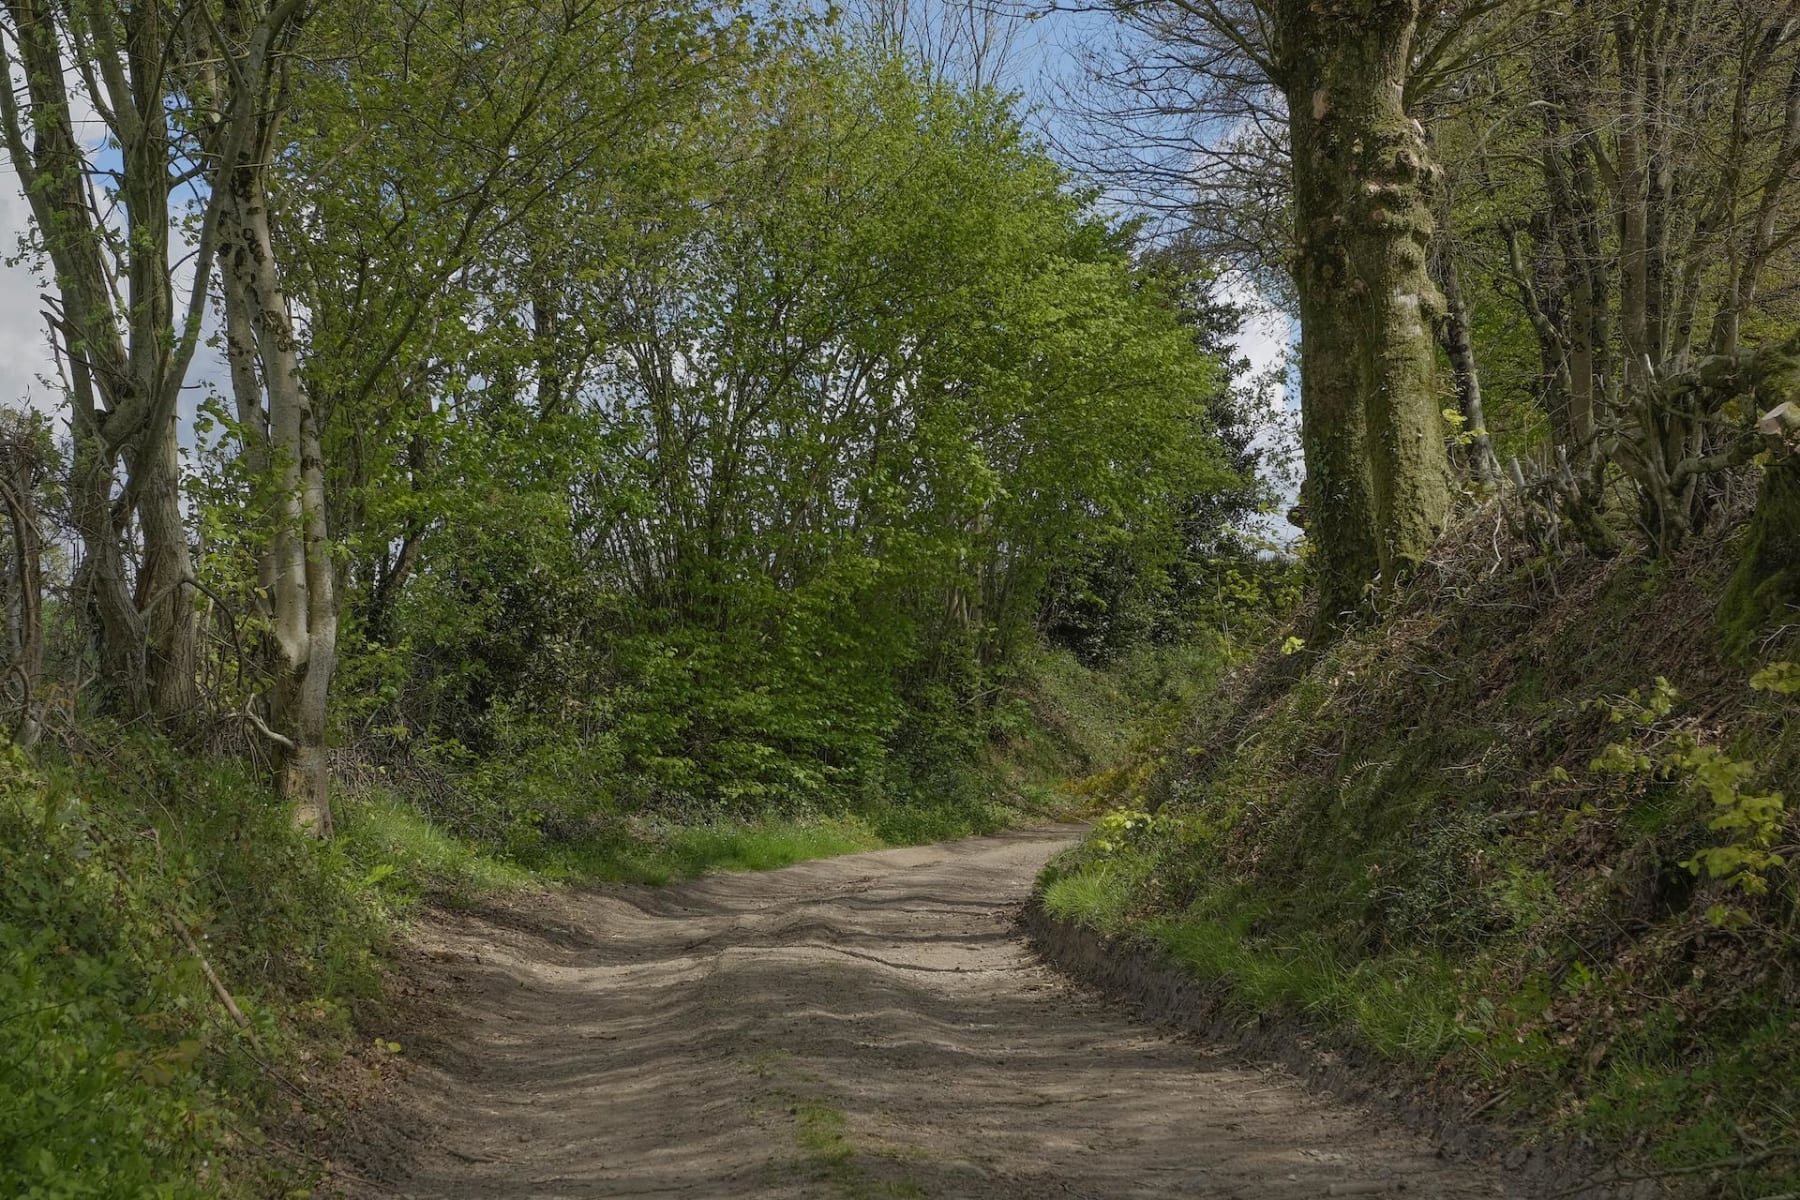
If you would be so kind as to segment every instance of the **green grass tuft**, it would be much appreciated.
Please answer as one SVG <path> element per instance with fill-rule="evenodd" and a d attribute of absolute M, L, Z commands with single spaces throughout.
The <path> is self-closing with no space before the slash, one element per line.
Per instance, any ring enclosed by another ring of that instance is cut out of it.
<path fill-rule="evenodd" d="M 1132 881 L 1119 872 L 1098 868 L 1056 879 L 1043 889 L 1043 904 L 1052 915 L 1103 933 L 1121 933 L 1127 929 L 1126 916 L 1133 901 Z"/>
<path fill-rule="evenodd" d="M 415 808 L 390 793 L 380 790 L 359 798 L 339 801 L 335 807 L 340 846 L 364 871 L 364 881 L 394 898 L 410 899 L 422 896 L 453 904 L 468 903 L 483 895 L 525 890 L 541 883 L 529 869 L 503 860 L 459 840 L 425 818 Z"/>
<path fill-rule="evenodd" d="M 864 824 L 851 818 L 774 818 L 758 821 L 719 821 L 698 825 L 651 825 L 629 834 L 550 846 L 536 865 L 541 877 L 561 882 L 582 883 L 604 882 L 660 885 L 717 871 L 755 871 L 776 869 L 808 860 L 881 848 L 885 843 Z"/>
<path fill-rule="evenodd" d="M 924 1195 L 923 1190 L 910 1180 L 877 1177 L 864 1163 L 850 1136 L 846 1116 L 840 1109 L 816 1100 L 795 1100 L 790 1109 L 804 1166 L 815 1177 L 828 1184 L 845 1200 L 916 1200 Z"/>

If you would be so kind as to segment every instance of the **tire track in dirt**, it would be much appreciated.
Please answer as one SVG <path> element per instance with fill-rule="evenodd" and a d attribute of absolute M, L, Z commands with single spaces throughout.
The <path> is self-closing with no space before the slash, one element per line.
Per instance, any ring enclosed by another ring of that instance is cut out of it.
<path fill-rule="evenodd" d="M 1041 829 L 940 845 L 855 855 L 759 874 L 717 876 L 670 887 L 543 895 L 480 914 L 434 914 L 416 930 L 415 1027 L 405 1031 L 410 1072 L 378 1110 L 364 1114 L 341 1160 L 354 1182 L 341 1195 L 442 1200 L 571 1200 L 597 1197 L 942 1198 L 1224 1198 L 1298 1200 L 1334 1195 L 1469 1198 L 1507 1195 L 1485 1168 L 1443 1160 L 1429 1141 L 1308 1089 L 1283 1072 L 1251 1068 L 1192 1041 L 1162 1035 L 1068 985 L 1033 959 L 1014 929 L 1013 915 L 1041 864 L 1076 835 L 1071 829 Z"/>

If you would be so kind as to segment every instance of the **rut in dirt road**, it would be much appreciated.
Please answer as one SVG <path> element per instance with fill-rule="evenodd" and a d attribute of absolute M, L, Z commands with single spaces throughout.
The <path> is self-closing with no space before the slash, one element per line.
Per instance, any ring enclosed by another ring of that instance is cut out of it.
<path fill-rule="evenodd" d="M 721 876 L 664 888 L 543 896 L 496 914 L 435 917 L 420 933 L 424 986 L 444 1020 L 408 1034 L 413 1067 L 392 1110 L 364 1123 L 347 1195 L 475 1200 L 614 1197 L 1240 1197 L 1251 1200 L 1352 1195 L 1487 1197 L 1507 1194 L 1481 1167 L 1442 1161 L 1427 1141 L 1308 1090 L 1287 1076 L 1236 1065 L 1192 1042 L 1163 1036 L 1073 989 L 1033 960 L 1014 929 L 1013 912 L 1043 862 L 1074 835 L 1068 830 L 1043 830 L 826 860 L 763 874 Z"/>

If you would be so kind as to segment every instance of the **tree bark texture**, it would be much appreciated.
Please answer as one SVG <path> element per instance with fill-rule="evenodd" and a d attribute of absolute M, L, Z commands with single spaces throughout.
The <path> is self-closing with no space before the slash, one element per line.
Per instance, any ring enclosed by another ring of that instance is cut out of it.
<path fill-rule="evenodd" d="M 1427 253 L 1434 225 L 1428 193 L 1436 176 L 1419 125 L 1404 112 L 1403 97 L 1419 9 L 1413 0 L 1295 0 L 1282 6 L 1278 41 L 1291 130 L 1296 231 L 1295 275 L 1302 325 L 1302 433 L 1307 472 L 1306 505 L 1320 556 L 1320 622 L 1329 632 L 1364 605 L 1370 582 L 1389 588 L 1424 558 L 1449 516 L 1451 492 L 1436 377 L 1435 323 L 1444 315 L 1443 298 L 1428 274 Z"/>
<path fill-rule="evenodd" d="M 1479 369 L 1475 351 L 1470 314 L 1457 266 L 1452 256 L 1447 251 L 1439 257 L 1439 272 L 1447 311 L 1441 327 L 1442 342 L 1452 368 L 1460 412 L 1464 422 L 1463 429 L 1465 464 L 1470 474 L 1481 483 L 1490 485 L 1498 481 L 1499 470 L 1486 424 Z"/>

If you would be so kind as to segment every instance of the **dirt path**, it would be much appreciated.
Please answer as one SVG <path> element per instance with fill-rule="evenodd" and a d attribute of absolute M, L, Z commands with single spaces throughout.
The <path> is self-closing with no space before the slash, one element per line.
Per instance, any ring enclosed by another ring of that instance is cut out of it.
<path fill-rule="evenodd" d="M 350 1164 L 365 1177 L 348 1195 L 483 1200 L 664 1196 L 1030 1198 L 1415 1196 L 1457 1198 L 1505 1195 L 1483 1169 L 1441 1161 L 1427 1142 L 1306 1090 L 1288 1076 L 1246 1068 L 1191 1042 L 1164 1036 L 1077 992 L 1029 958 L 1011 919 L 1040 865 L 1073 834 L 1042 830 L 822 861 L 764 874 L 721 876 L 672 887 L 543 897 L 503 914 L 443 918 L 424 930 L 422 988 L 443 1019 L 406 1034 L 413 1067 L 390 1111 L 365 1120 Z"/>

